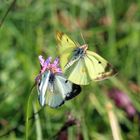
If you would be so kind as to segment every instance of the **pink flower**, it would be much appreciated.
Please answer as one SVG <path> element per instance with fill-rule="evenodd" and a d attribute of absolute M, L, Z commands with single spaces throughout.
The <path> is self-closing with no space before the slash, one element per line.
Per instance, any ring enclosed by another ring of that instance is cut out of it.
<path fill-rule="evenodd" d="M 43 57 L 43 55 L 42 57 L 40 54 L 39 59 L 41 66 L 41 74 L 44 73 L 48 68 L 49 70 L 51 59 L 53 58 L 49 57 L 45 60 Z"/>
<path fill-rule="evenodd" d="M 114 100 L 115 103 L 117 107 L 121 108 L 125 110 L 129 117 L 134 117 L 132 116 L 136 115 L 137 112 L 131 101 L 131 100 L 127 94 L 126 94 L 122 91 L 118 89 L 114 88 L 110 90 L 109 93 L 109 97 L 113 100 Z"/>
<path fill-rule="evenodd" d="M 52 57 L 49 57 L 45 60 L 41 54 L 39 57 L 39 59 L 41 67 L 40 73 L 39 74 L 35 79 L 35 81 L 39 81 L 42 74 L 47 71 L 49 70 L 50 72 L 54 74 L 58 73 L 62 73 L 61 67 L 60 69 L 59 66 L 59 60 L 57 57 L 52 64 L 51 61 Z"/>
<path fill-rule="evenodd" d="M 62 70 L 58 67 L 59 65 L 59 60 L 57 57 L 52 64 L 51 62 L 51 59 L 53 58 L 49 57 L 45 60 L 43 57 L 43 55 L 42 57 L 40 54 L 39 59 L 41 66 L 41 74 L 48 70 L 50 70 L 53 74 L 58 73 L 62 73 Z"/>
<path fill-rule="evenodd" d="M 51 65 L 50 63 L 50 69 L 52 73 L 62 73 L 62 72 L 61 68 L 57 67 L 59 66 L 59 59 L 57 57 Z"/>

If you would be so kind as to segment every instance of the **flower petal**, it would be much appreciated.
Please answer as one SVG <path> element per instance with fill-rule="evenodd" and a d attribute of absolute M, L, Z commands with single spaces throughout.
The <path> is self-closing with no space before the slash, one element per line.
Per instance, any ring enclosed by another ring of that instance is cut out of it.
<path fill-rule="evenodd" d="M 47 65 L 48 66 L 50 64 L 52 57 L 48 57 L 45 62 L 44 65 L 44 66 Z"/>
<path fill-rule="evenodd" d="M 45 60 L 42 55 L 38 55 L 40 56 L 38 57 L 41 65 L 43 67 Z"/>
<path fill-rule="evenodd" d="M 57 58 L 55 59 L 53 64 L 56 66 L 60 65 L 59 64 L 59 58 Z"/>

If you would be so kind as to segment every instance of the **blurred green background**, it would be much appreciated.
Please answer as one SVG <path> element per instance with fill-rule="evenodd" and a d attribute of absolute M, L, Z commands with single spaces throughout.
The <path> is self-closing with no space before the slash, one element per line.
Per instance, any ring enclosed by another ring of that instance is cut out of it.
<path fill-rule="evenodd" d="M 38 57 L 41 53 L 45 57 L 52 56 L 54 58 L 58 56 L 57 49 L 57 44 L 55 38 L 55 31 L 59 30 L 65 32 L 75 40 L 81 44 L 84 44 L 80 34 L 81 31 L 86 42 L 89 46 L 89 50 L 95 51 L 105 58 L 118 69 L 118 74 L 110 79 L 99 82 L 93 82 L 87 86 L 83 86 L 81 94 L 72 100 L 68 101 L 61 107 L 57 109 L 52 109 L 47 106 L 37 114 L 30 120 L 29 135 L 29 139 L 46 140 L 50 139 L 67 140 L 123 140 L 140 140 L 140 119 L 139 115 L 140 107 L 140 0 L 81 0 L 17 0 L 16 2 L 9 12 L 0 29 L 0 139 L 5 140 L 24 139 L 25 135 L 25 129 L 26 105 L 30 91 L 31 86 L 34 84 L 34 80 L 40 69 Z M 135 113 L 130 116 L 125 107 L 116 106 L 116 103 L 108 97 L 109 90 L 114 88 L 119 90 L 127 96 L 129 97 L 129 101 Z M 37 112 L 40 108 L 37 98 L 37 93 L 36 88 L 33 91 L 32 101 L 30 103 L 30 113 L 32 117 L 33 112 Z M 11 3 L 12 3 L 12 0 L 0 0 L 0 21 L 2 19 Z M 59 130 L 70 121 L 72 121 L 72 126 L 67 125 L 69 129 Z"/>

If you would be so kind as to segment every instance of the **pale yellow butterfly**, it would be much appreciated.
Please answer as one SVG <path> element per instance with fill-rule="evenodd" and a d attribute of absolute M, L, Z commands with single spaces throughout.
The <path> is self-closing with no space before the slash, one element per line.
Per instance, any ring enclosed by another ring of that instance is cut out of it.
<path fill-rule="evenodd" d="M 88 50 L 88 46 L 89 45 L 85 44 L 81 46 L 76 43 L 70 39 L 67 35 L 62 32 L 58 32 L 56 33 L 56 37 L 58 44 L 59 48 L 60 62 L 62 69 L 64 72 L 67 78 L 72 82 L 79 85 L 88 85 L 92 80 L 97 81 L 105 79 L 116 74 L 116 71 L 109 62 L 96 53 Z"/>

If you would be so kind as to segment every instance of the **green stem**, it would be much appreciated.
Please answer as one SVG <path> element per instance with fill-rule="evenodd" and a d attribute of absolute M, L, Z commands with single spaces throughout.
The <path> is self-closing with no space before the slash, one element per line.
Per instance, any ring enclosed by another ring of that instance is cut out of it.
<path fill-rule="evenodd" d="M 33 89 L 35 85 L 33 85 L 33 87 L 31 89 L 30 94 L 27 101 L 26 110 L 26 115 L 25 128 L 25 140 L 28 140 L 28 134 L 29 130 L 28 132 L 29 123 L 29 119 L 30 105 L 31 99 L 32 95 L 31 97 L 32 93 L 32 89 Z"/>

